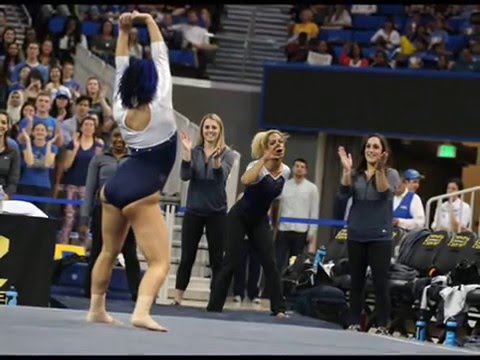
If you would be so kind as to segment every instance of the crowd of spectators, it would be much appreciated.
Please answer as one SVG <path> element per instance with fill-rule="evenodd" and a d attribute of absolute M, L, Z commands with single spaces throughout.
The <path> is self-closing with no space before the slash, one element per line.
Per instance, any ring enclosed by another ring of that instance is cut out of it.
<path fill-rule="evenodd" d="M 285 47 L 285 52 L 288 62 L 306 63 L 314 65 L 339 65 L 355 67 L 370 67 L 424 69 L 475 72 L 480 71 L 480 5 L 349 5 L 303 5 L 297 4 L 291 8 L 291 20 L 287 28 L 289 39 Z"/>

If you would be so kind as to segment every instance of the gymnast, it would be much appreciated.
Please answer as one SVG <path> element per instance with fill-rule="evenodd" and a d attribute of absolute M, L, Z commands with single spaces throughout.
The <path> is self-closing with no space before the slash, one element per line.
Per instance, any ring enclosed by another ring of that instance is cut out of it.
<path fill-rule="evenodd" d="M 115 120 L 121 130 L 122 136 L 131 153 L 129 159 L 122 164 L 101 190 L 103 247 L 93 268 L 90 307 L 87 316 L 87 322 L 120 323 L 106 312 L 106 293 L 117 256 L 121 252 L 130 224 L 133 229 L 137 243 L 146 259 L 148 267 L 141 281 L 135 306 L 130 321 L 133 326 L 163 332 L 168 331 L 150 316 L 151 307 L 167 275 L 170 263 L 166 223 L 159 206 L 160 194 L 175 162 L 177 146 L 177 131 L 172 102 L 172 86 L 168 54 L 168 50 L 158 27 L 151 15 L 134 11 L 130 13 L 123 13 L 119 20 L 119 33 L 116 48 L 116 73 L 115 77 L 113 109 Z M 150 36 L 152 60 L 129 58 L 128 35 L 134 21 L 146 24 Z"/>

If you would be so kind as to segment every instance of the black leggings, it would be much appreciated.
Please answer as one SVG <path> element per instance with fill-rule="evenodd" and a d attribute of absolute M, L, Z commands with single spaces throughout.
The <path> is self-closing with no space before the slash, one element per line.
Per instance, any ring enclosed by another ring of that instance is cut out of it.
<path fill-rule="evenodd" d="M 123 246 L 122 251 L 125 261 L 125 268 L 129 289 L 133 300 L 136 300 L 141 277 L 140 264 L 137 256 L 136 241 L 131 227 L 129 230 Z M 84 288 L 85 296 L 90 298 L 91 282 L 91 276 L 94 264 L 100 253 L 103 244 L 101 228 L 102 210 L 101 202 L 98 202 L 93 209 L 91 228 L 92 236 L 92 244 L 88 264 L 88 269 L 85 279 Z"/>
<path fill-rule="evenodd" d="M 185 212 L 182 225 L 181 248 L 181 258 L 176 277 L 176 289 L 183 291 L 186 289 L 190 280 L 192 268 L 196 257 L 198 246 L 205 227 L 209 254 L 209 259 L 212 275 L 210 287 L 212 287 L 216 277 L 221 267 L 222 261 L 223 243 L 226 231 L 226 214 L 219 214 L 208 216 L 199 216 L 189 212 Z"/>
<path fill-rule="evenodd" d="M 240 202 L 237 202 L 228 213 L 227 218 L 227 235 L 225 238 L 225 254 L 223 260 L 222 268 L 218 275 L 210 294 L 210 299 L 207 308 L 208 311 L 222 311 L 225 302 L 232 278 L 234 273 L 240 265 L 241 257 L 239 256 L 245 235 L 247 235 L 251 245 L 256 252 L 265 273 L 267 285 L 270 290 L 271 312 L 275 314 L 286 311 L 285 301 L 282 295 L 280 279 L 279 273 L 276 265 L 275 254 L 272 232 L 269 225 L 267 216 L 255 217 L 248 213 L 245 213 L 240 207 Z"/>
<path fill-rule="evenodd" d="M 375 295 L 375 308 L 377 312 L 377 316 L 376 325 L 386 327 L 390 316 L 390 299 L 388 285 L 388 273 L 390 264 L 392 241 L 378 241 L 362 242 L 347 240 L 349 265 L 351 278 L 350 295 L 351 323 L 356 325 L 360 323 L 361 313 L 364 307 L 364 303 L 366 276 L 366 271 L 368 264 L 371 269 Z"/>

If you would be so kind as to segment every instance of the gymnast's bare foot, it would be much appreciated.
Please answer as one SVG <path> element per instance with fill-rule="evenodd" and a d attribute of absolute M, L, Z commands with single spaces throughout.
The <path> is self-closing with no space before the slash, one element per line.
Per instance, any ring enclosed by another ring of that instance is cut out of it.
<path fill-rule="evenodd" d="M 163 332 L 167 332 L 168 330 L 159 324 L 149 315 L 132 315 L 131 320 L 131 324 L 136 327 L 143 328 L 149 330 Z"/>
<path fill-rule="evenodd" d="M 123 325 L 123 323 L 118 320 L 117 320 L 107 313 L 105 312 L 93 312 L 89 311 L 86 318 L 86 321 L 89 322 L 106 323 L 118 326 Z"/>

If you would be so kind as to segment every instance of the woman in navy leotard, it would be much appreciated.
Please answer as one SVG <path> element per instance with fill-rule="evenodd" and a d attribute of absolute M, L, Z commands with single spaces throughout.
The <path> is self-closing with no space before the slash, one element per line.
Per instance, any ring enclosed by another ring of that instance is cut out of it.
<path fill-rule="evenodd" d="M 119 323 L 106 313 L 105 297 L 115 260 L 122 249 L 130 224 L 133 230 L 138 244 L 148 263 L 148 268 L 141 281 L 135 307 L 131 317 L 131 322 L 134 326 L 159 331 L 167 331 L 149 316 L 151 307 L 167 275 L 170 261 L 167 229 L 159 204 L 160 194 L 174 164 L 176 155 L 177 131 L 172 102 L 172 85 L 167 49 L 157 25 L 151 15 L 134 12 L 122 14 L 119 21 L 119 34 L 116 49 L 116 72 L 113 107 L 115 118 L 126 144 L 130 148 L 131 155 L 107 182 L 101 191 L 102 211 L 102 227 L 103 247 L 92 271 L 91 301 L 87 321 L 96 322 Z M 129 57 L 128 36 L 133 21 L 144 22 L 149 32 L 152 60 L 141 60 Z"/>
<path fill-rule="evenodd" d="M 272 314 L 281 317 L 286 317 L 285 310 L 285 303 L 281 290 L 280 276 L 276 266 L 273 238 L 268 218 L 268 212 L 273 202 L 281 193 L 284 185 L 290 174 L 290 168 L 283 163 L 285 152 L 285 135 L 275 129 L 264 132 L 260 132 L 254 138 L 252 144 L 252 157 L 257 160 L 250 163 L 241 178 L 241 182 L 246 186 L 243 195 L 230 210 L 227 217 L 227 234 L 225 240 L 223 266 L 213 286 L 207 310 L 218 312 L 222 311 L 233 275 L 239 264 L 240 259 L 239 255 L 246 234 L 252 246 L 257 253 L 265 273 L 266 279 L 270 293 L 271 308 Z"/>

